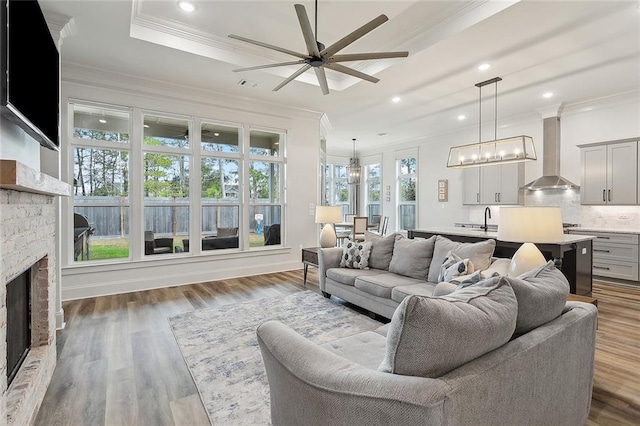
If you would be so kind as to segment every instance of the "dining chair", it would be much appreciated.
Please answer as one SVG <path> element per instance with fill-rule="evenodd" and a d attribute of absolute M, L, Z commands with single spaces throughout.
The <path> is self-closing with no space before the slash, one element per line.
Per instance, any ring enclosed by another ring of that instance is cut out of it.
<path fill-rule="evenodd" d="M 352 225 L 346 227 L 334 224 L 334 228 L 336 233 L 337 246 L 341 246 L 345 239 L 351 238 L 352 229 Z M 345 224 L 353 224 L 353 218 L 357 215 L 353 214 L 345 214 L 344 219 Z"/>
<path fill-rule="evenodd" d="M 380 226 L 381 220 L 382 215 L 372 215 L 371 218 L 372 218 L 371 222 L 368 223 L 368 229 L 378 231 Z"/>
<path fill-rule="evenodd" d="M 352 237 L 353 241 L 364 241 L 365 237 L 365 233 L 368 228 L 368 217 L 364 216 L 362 217 L 356 216 L 353 220 L 353 228 Z"/>
<path fill-rule="evenodd" d="M 378 232 L 381 236 L 385 236 L 386 234 L 388 223 L 389 217 L 387 216 L 383 216 L 380 222 L 379 229 L 378 227 Z"/>

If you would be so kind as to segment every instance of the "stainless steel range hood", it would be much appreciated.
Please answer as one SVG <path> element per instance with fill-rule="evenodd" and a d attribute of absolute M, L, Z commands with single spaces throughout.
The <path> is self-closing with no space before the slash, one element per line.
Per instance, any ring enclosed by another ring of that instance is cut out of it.
<path fill-rule="evenodd" d="M 560 174 L 560 156 L 561 152 L 560 141 L 560 118 L 557 116 L 543 118 L 543 176 L 523 186 L 522 188 L 530 190 L 567 189 L 579 189 L 579 186 L 564 178 Z"/>

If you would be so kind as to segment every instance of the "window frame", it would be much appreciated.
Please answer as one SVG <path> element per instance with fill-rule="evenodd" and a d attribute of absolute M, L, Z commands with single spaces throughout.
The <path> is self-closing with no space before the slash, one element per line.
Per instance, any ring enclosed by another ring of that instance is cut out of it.
<path fill-rule="evenodd" d="M 418 220 L 419 216 L 418 212 L 419 202 L 419 178 L 419 161 L 418 150 L 417 149 L 396 152 L 395 160 L 396 178 L 396 228 L 400 231 L 407 231 L 402 225 L 402 206 L 414 206 L 414 217 L 415 229 L 419 228 Z M 411 202 L 401 201 L 401 181 L 404 179 L 412 179 L 415 183 L 415 200 Z M 412 173 L 401 173 L 401 161 L 411 158 L 415 158 L 415 171 Z"/>

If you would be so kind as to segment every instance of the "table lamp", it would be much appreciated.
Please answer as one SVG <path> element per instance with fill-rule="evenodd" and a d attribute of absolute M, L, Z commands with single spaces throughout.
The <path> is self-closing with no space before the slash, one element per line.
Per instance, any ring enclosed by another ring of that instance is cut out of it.
<path fill-rule="evenodd" d="M 499 212 L 498 231 L 497 240 L 523 243 L 513 256 L 508 271 L 508 276 L 518 276 L 534 268 L 544 265 L 547 261 L 534 243 L 555 243 L 564 241 L 563 230 L 560 207 L 501 207 Z"/>
<path fill-rule="evenodd" d="M 320 235 L 320 245 L 322 248 L 335 247 L 336 243 L 336 233 L 333 224 L 341 221 L 342 217 L 342 210 L 340 206 L 316 206 L 315 223 L 324 224 L 323 228 Z"/>

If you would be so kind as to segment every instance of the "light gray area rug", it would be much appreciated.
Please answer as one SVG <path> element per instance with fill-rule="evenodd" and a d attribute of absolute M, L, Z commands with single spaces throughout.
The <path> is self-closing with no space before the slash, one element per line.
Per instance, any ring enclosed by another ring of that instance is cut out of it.
<path fill-rule="evenodd" d="M 270 404 L 268 383 L 256 335 L 257 326 L 268 320 L 278 320 L 288 325 L 302 335 L 316 343 L 322 343 L 363 331 L 376 329 L 382 324 L 341 304 L 310 291 L 303 291 L 288 296 L 268 298 L 220 307 L 193 311 L 168 318 L 170 325 L 197 387 L 206 410 L 213 425 L 270 425 Z"/>

